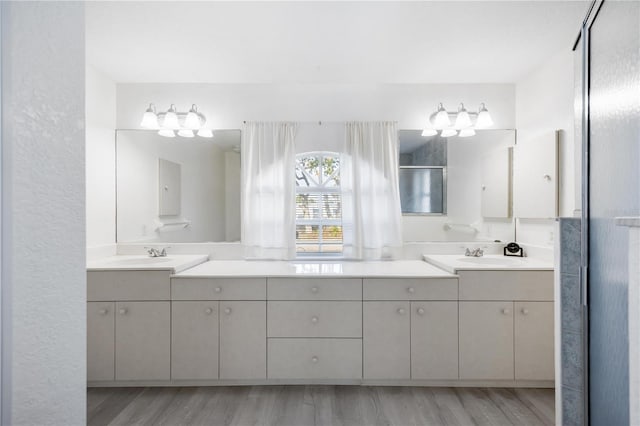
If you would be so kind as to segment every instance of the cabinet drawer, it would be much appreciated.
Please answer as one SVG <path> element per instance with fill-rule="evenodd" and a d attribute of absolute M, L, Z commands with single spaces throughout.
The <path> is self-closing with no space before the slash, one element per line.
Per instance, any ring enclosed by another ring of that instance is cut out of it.
<path fill-rule="evenodd" d="M 266 300 L 266 278 L 172 278 L 171 283 L 171 296 L 172 300 Z"/>
<path fill-rule="evenodd" d="M 362 337 L 362 303 L 346 301 L 309 301 L 305 302 L 293 301 L 268 301 L 267 305 L 268 311 L 268 337 L 349 337 L 358 338 Z"/>
<path fill-rule="evenodd" d="M 554 292 L 553 285 L 553 271 L 459 271 L 460 300 L 479 300 L 512 301 L 516 300 L 535 301 L 553 301 Z"/>
<path fill-rule="evenodd" d="M 400 279 L 373 278 L 374 279 L 363 279 L 363 290 L 364 300 L 457 300 L 458 294 L 457 278 L 422 278 Z"/>
<path fill-rule="evenodd" d="M 362 375 L 362 341 L 358 339 L 268 339 L 268 378 L 273 379 L 360 379 Z"/>
<path fill-rule="evenodd" d="M 87 301 L 124 301 L 147 300 L 169 300 L 170 292 L 170 273 L 167 271 L 89 271 L 87 274 Z"/>
<path fill-rule="evenodd" d="M 269 278 L 267 284 L 269 300 L 361 300 L 362 294 L 362 280 L 358 278 L 354 279 L 334 278 L 336 279 L 310 278 L 305 279 L 293 278 Z"/>

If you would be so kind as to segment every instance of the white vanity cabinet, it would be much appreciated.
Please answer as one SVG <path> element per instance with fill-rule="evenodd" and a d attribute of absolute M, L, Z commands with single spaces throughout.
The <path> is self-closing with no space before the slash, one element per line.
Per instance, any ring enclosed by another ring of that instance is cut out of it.
<path fill-rule="evenodd" d="M 154 381 L 168 380 L 170 376 L 170 304 L 169 299 L 170 271 L 90 271 L 87 275 L 87 332 L 87 349 L 88 381 L 116 380 L 121 381 Z"/>
<path fill-rule="evenodd" d="M 351 380 L 362 379 L 362 278 L 298 278 L 274 277 L 267 280 L 268 307 L 267 305 L 268 379 Z"/>
<path fill-rule="evenodd" d="M 218 378 L 219 328 L 219 301 L 173 301 L 171 309 L 171 379 L 176 380 L 214 380 Z"/>
<path fill-rule="evenodd" d="M 523 271 L 460 271 L 459 336 L 460 379 L 475 380 L 554 380 L 553 334 L 553 271 Z"/>
<path fill-rule="evenodd" d="M 144 301 L 140 302 L 122 301 L 116 303 L 115 340 L 115 380 L 127 381 L 132 380 L 169 380 L 170 374 L 170 301 Z"/>
<path fill-rule="evenodd" d="M 363 303 L 363 323 L 364 327 L 363 342 L 363 373 L 365 379 L 410 379 L 410 369 L 410 303 L 406 301 L 390 301 L 374 302 L 368 301 Z"/>
<path fill-rule="evenodd" d="M 90 381 L 103 381 L 114 380 L 115 346 L 115 302 L 87 302 L 87 379 Z"/>
<path fill-rule="evenodd" d="M 225 278 L 221 277 L 209 278 L 185 278 L 173 277 L 171 281 L 171 295 L 174 313 L 181 312 L 185 317 L 173 317 L 174 334 L 179 330 L 185 333 L 190 326 L 188 316 L 192 314 L 199 325 L 192 325 L 203 340 L 199 341 L 194 337 L 188 336 L 174 337 L 187 343 L 186 348 L 172 348 L 174 354 L 180 354 L 180 359 L 194 364 L 186 369 L 191 377 L 182 376 L 180 370 L 172 372 L 172 379 L 213 379 L 217 377 L 221 380 L 260 380 L 266 378 L 266 278 Z M 184 312 L 190 301 L 195 303 L 197 313 L 191 314 Z M 190 354 L 194 349 L 203 348 L 207 353 Z M 203 365 L 203 370 L 199 371 L 197 364 Z"/>
<path fill-rule="evenodd" d="M 454 301 L 420 301 L 411 303 L 411 378 L 415 380 L 421 379 L 426 380 L 458 380 L 458 316 L 458 303 Z"/>
<path fill-rule="evenodd" d="M 515 302 L 514 308 L 515 346 L 515 380 L 554 380 L 554 306 L 553 302 L 542 301 Z"/>
<path fill-rule="evenodd" d="M 459 304 L 460 338 L 460 378 L 470 380 L 514 380 L 514 373 L 513 302 L 495 301 L 482 302 L 478 301 L 468 302 L 462 300 Z"/>
<path fill-rule="evenodd" d="M 222 301 L 220 305 L 220 379 L 229 380 L 266 379 L 266 301 Z"/>
<path fill-rule="evenodd" d="M 422 379 L 458 379 L 458 367 L 457 356 L 458 327 L 457 308 L 458 287 L 456 277 L 449 278 L 372 278 L 363 280 L 363 346 L 364 378 L 385 380 Z"/>

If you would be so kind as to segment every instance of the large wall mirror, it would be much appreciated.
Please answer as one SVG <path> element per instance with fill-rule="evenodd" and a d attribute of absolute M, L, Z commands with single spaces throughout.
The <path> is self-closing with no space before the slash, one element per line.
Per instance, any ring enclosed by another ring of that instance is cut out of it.
<path fill-rule="evenodd" d="M 422 130 L 399 130 L 399 179 L 402 211 L 404 216 L 405 241 L 446 241 L 493 240 L 511 240 L 515 238 L 515 228 L 512 211 L 512 151 L 516 141 L 515 130 L 477 130 L 475 135 L 470 137 L 458 137 L 422 136 Z"/>
<path fill-rule="evenodd" d="M 153 131 L 139 130 L 116 130 L 117 202 L 117 242 L 219 242 L 240 240 L 240 130 L 215 130 L 213 138 L 166 138 Z"/>

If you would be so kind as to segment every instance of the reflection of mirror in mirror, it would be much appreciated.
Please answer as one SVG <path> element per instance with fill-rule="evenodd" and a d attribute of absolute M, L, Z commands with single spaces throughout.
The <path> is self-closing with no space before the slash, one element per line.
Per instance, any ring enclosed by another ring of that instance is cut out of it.
<path fill-rule="evenodd" d="M 399 130 L 399 152 L 400 168 L 399 175 L 402 211 L 404 216 L 405 241 L 491 241 L 495 240 L 512 241 L 515 237 L 515 224 L 510 214 L 511 192 L 511 173 L 509 149 L 515 145 L 515 130 L 477 130 L 475 137 L 458 137 L 422 136 L 421 130 Z M 507 158 L 510 163 L 504 163 L 503 158 Z M 483 184 L 486 188 L 483 194 Z"/>
<path fill-rule="evenodd" d="M 215 130 L 213 139 L 195 138 L 191 139 L 173 138 L 164 138 L 152 131 L 128 130 L 118 130 L 116 134 L 117 164 L 117 242 L 200 242 L 239 241 L 240 234 L 240 130 Z"/>

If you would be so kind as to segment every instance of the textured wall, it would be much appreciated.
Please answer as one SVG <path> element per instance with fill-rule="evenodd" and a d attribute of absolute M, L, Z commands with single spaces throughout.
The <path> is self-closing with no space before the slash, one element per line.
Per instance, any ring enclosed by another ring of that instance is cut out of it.
<path fill-rule="evenodd" d="M 86 339 L 85 227 L 84 148 L 84 5 L 78 2 L 2 2 L 2 31 L 3 189 L 3 277 L 3 424 L 28 425 L 79 425 L 85 423 Z"/>

